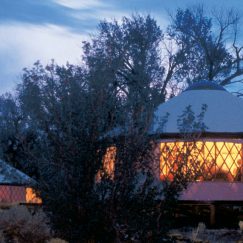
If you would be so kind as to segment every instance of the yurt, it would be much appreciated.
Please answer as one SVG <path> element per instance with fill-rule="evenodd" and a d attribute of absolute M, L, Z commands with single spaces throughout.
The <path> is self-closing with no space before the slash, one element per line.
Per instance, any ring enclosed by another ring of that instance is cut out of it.
<path fill-rule="evenodd" d="M 31 186 L 33 186 L 35 183 L 31 178 L 22 172 L 16 169 L 7 163 L 1 160 L 0 161 L 0 206 L 3 206 L 15 204 L 37 204 L 41 203 L 41 199 L 37 197 L 34 191 Z"/>
<path fill-rule="evenodd" d="M 186 174 L 191 172 L 193 180 L 189 182 L 186 190 L 182 192 L 179 198 L 180 204 L 193 206 L 200 205 L 208 208 L 210 224 L 214 225 L 217 206 L 222 206 L 235 208 L 242 213 L 243 205 L 243 99 L 236 97 L 221 86 L 211 81 L 202 81 L 194 83 L 180 94 L 159 105 L 155 111 L 149 134 L 155 140 L 158 149 L 155 154 L 159 154 L 159 165 L 155 166 L 155 176 L 160 181 L 166 180 L 171 182 L 180 167 L 182 173 Z M 113 176 L 115 166 L 116 146 L 108 147 L 103 160 L 103 164 L 107 173 Z M 121 128 L 116 128 L 107 134 L 107 136 L 118 137 L 122 134 Z"/>
<path fill-rule="evenodd" d="M 214 205 L 222 203 L 229 205 L 243 205 L 243 99 L 237 97 L 227 91 L 222 87 L 213 82 L 205 81 L 200 81 L 188 87 L 184 92 L 162 104 L 157 108 L 151 130 L 152 135 L 159 135 L 158 143 L 160 148 L 160 180 L 172 180 L 180 162 L 179 156 L 182 152 L 187 155 L 187 169 L 183 172 L 201 170 L 197 177 L 189 185 L 186 191 L 183 192 L 180 198 L 181 201 L 190 203 L 207 204 L 211 206 L 211 224 L 214 220 L 215 209 Z M 185 129 L 179 125 L 184 121 Z M 162 126 L 159 124 L 166 119 Z M 193 128 L 190 122 L 195 123 Z"/>

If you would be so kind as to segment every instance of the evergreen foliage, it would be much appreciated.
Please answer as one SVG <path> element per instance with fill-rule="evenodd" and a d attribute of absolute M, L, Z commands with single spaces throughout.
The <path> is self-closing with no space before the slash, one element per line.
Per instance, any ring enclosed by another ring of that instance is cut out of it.
<path fill-rule="evenodd" d="M 54 61 L 45 67 L 37 62 L 29 69 L 24 70 L 23 76 L 15 94 L 2 96 L 0 100 L 0 138 L 1 158 L 5 159 L 37 180 L 38 184 L 37 188 L 43 201 L 43 207 L 48 214 L 58 236 L 73 242 L 93 240 L 97 242 L 122 242 L 128 240 L 147 242 L 151 241 L 158 242 L 173 214 L 173 206 L 182 189 L 186 188 L 188 182 L 193 175 L 182 176 L 183 165 L 179 168 L 174 182 L 162 184 L 155 175 L 155 165 L 159 166 L 159 156 L 154 153 L 156 147 L 155 138 L 151 138 L 148 133 L 156 106 L 179 92 L 177 88 L 202 78 L 214 79 L 224 85 L 229 84 L 235 78 L 242 74 L 240 64 L 242 58 L 241 49 L 237 47 L 235 34 L 232 44 L 235 54 L 226 48 L 225 31 L 238 24 L 238 17 L 230 12 L 227 19 L 216 17 L 220 27 L 219 32 L 215 32 L 213 18 L 207 16 L 200 6 L 196 11 L 190 9 L 178 10 L 168 30 L 162 31 L 154 19 L 150 16 L 133 15 L 129 18 L 124 17 L 120 23 L 103 21 L 99 24 L 98 34 L 91 41 L 83 43 L 83 65 L 74 65 L 58 66 Z M 107 148 L 114 144 L 117 149 L 114 178 L 104 172 L 98 183 L 97 174 L 102 168 L 102 158 Z M 203 119 L 207 107 L 203 107 L 202 112 L 197 118 L 189 107 L 178 121 L 183 132 L 188 128 L 198 129 L 204 126 Z M 116 136 L 108 136 L 112 131 L 116 131 Z M 161 201 L 161 197 L 167 200 Z"/>

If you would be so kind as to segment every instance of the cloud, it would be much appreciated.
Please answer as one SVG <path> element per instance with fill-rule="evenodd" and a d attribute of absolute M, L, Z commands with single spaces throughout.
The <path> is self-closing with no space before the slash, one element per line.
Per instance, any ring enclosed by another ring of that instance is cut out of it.
<path fill-rule="evenodd" d="M 57 4 L 71 9 L 75 11 L 69 11 L 69 16 L 79 21 L 81 21 L 80 20 L 85 22 L 94 21 L 93 24 L 97 24 L 100 20 L 108 19 L 107 20 L 113 19 L 117 19 L 119 21 L 121 20 L 123 16 L 128 16 L 132 11 L 126 9 L 120 6 L 122 4 L 117 2 L 111 1 L 107 2 L 109 1 L 93 0 L 51 0 L 53 1 Z"/>
<path fill-rule="evenodd" d="M 55 25 L 43 25 L 23 24 L 17 23 L 0 24 L 0 34 L 1 38 L 0 47 L 0 93 L 11 90 L 19 79 L 22 68 L 31 66 L 36 60 L 40 60 L 43 64 L 47 64 L 50 60 L 54 58 L 58 64 L 65 64 L 67 61 L 71 63 L 79 63 L 81 59 L 81 42 L 90 38 L 86 35 L 83 35 L 72 32 L 67 28 Z"/>
<path fill-rule="evenodd" d="M 108 6 L 105 3 L 98 0 L 52 0 L 56 3 L 62 6 L 73 9 L 86 9 L 98 7 L 103 7 Z"/>
<path fill-rule="evenodd" d="M 167 15 L 164 10 L 159 12 L 161 13 L 153 13 L 146 11 L 137 11 L 117 9 L 110 8 L 108 9 L 97 9 L 82 11 L 78 11 L 71 13 L 70 12 L 70 16 L 80 21 L 87 21 L 88 18 L 90 22 L 91 21 L 94 21 L 97 25 L 100 21 L 104 20 L 111 21 L 115 19 L 119 22 L 120 24 L 123 17 L 130 17 L 134 14 L 138 14 L 146 16 L 146 15 L 150 14 L 157 22 L 161 27 L 162 28 L 166 28 L 169 23 L 169 20 Z M 95 28 L 95 24 L 94 23 L 94 26 Z"/>
<path fill-rule="evenodd" d="M 155 12 L 149 11 L 147 7 L 146 10 L 140 4 L 138 9 L 129 5 L 132 1 L 123 6 L 122 2 L 93 0 L 49 0 L 51 4 L 32 7 L 33 12 L 24 6 L 28 11 L 21 14 L 26 18 L 31 16 L 30 21 L 17 18 L 11 21 L 7 18 L 0 23 L 0 34 L 1 38 L 0 47 L 0 93 L 11 90 L 19 80 L 23 67 L 31 67 L 36 60 L 40 60 L 44 64 L 48 63 L 53 57 L 58 64 L 64 64 L 68 61 L 71 63 L 80 63 L 82 51 L 81 48 L 81 41 L 89 39 L 88 33 L 93 34 L 97 31 L 96 27 L 99 21 L 106 19 L 108 20 L 117 19 L 120 23 L 123 16 L 129 16 L 141 9 L 138 13 L 145 14 L 152 12 L 152 16 L 158 17 L 158 24 L 165 25 L 166 21 L 162 12 L 161 15 L 156 12 L 157 16 L 154 16 Z M 36 18 L 42 16 L 39 20 L 33 22 L 33 13 Z M 47 13 L 51 13 L 49 16 L 47 19 Z M 60 12 L 56 13 L 55 8 Z"/>
<path fill-rule="evenodd" d="M 78 19 L 76 20 L 81 20 L 83 21 L 88 19 L 93 20 L 97 21 L 95 22 L 97 23 L 100 21 L 105 20 L 103 19 L 110 20 L 115 19 L 119 21 L 125 16 L 129 16 L 133 13 L 132 12 L 130 13 L 125 11 L 112 9 L 95 9 L 91 11 L 80 12 L 76 12 L 71 14 L 72 17 Z"/>

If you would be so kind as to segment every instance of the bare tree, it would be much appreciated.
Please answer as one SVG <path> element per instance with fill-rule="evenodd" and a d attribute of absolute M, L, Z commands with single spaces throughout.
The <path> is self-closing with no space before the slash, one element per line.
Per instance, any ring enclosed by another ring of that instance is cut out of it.
<path fill-rule="evenodd" d="M 242 46 L 239 45 L 238 40 L 240 19 L 238 14 L 234 10 L 222 11 L 213 10 L 212 14 L 200 5 L 193 8 L 183 9 L 178 9 L 175 16 L 171 15 L 172 22 L 167 31 L 169 40 L 175 44 L 177 50 L 175 54 L 171 52 L 169 58 L 173 60 L 173 63 L 169 65 L 168 73 L 174 73 L 174 78 L 180 81 L 184 80 L 189 83 L 201 79 L 213 80 L 224 86 L 237 82 L 241 82 L 243 71 L 241 63 L 242 61 Z"/>

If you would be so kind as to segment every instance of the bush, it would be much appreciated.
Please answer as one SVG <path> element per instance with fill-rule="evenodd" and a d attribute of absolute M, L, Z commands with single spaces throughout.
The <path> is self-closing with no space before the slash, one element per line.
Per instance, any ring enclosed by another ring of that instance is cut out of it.
<path fill-rule="evenodd" d="M 68 242 L 59 238 L 52 238 L 52 239 L 47 242 L 49 243 L 68 243 Z"/>
<path fill-rule="evenodd" d="M 0 230 L 3 234 L 5 241 L 11 241 L 21 243 L 42 243 L 51 238 L 51 231 L 49 225 L 49 221 L 47 217 L 43 211 L 39 209 L 33 213 L 29 211 L 27 207 L 23 206 L 14 206 L 9 209 L 0 211 Z"/>

